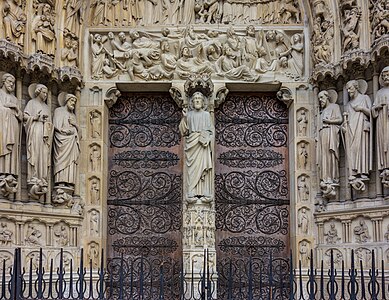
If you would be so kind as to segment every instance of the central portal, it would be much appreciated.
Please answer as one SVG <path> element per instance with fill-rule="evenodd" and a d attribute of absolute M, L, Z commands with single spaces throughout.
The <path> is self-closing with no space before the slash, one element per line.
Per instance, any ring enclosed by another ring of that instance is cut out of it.
<path fill-rule="evenodd" d="M 195 237 L 187 238 L 187 223 L 183 228 L 183 216 L 184 182 L 183 165 L 185 158 L 179 127 L 183 112 L 168 94 L 124 94 L 110 110 L 109 147 L 108 228 L 108 266 L 111 273 L 118 275 L 119 269 L 123 274 L 124 293 L 134 298 L 141 285 L 152 299 L 161 292 L 159 271 L 163 265 L 165 286 L 162 293 L 174 300 L 184 289 L 179 279 L 186 270 L 183 265 L 187 264 L 185 249 L 194 249 L 201 252 L 203 246 L 196 244 L 196 236 L 211 240 L 216 246 L 217 299 L 226 299 L 232 294 L 234 300 L 247 298 L 248 273 L 253 273 L 252 286 L 255 297 L 262 298 L 269 294 L 269 282 L 271 277 L 273 289 L 271 293 L 281 299 L 284 289 L 277 289 L 277 285 L 288 282 L 289 227 L 288 150 L 288 110 L 284 103 L 278 100 L 274 93 L 230 94 L 214 113 L 215 135 L 215 146 L 212 159 L 215 163 L 215 207 L 210 209 L 216 212 L 216 232 L 209 233 L 202 226 L 194 227 Z M 195 272 L 202 272 L 203 264 L 200 259 L 188 263 Z M 201 211 L 196 214 L 200 219 L 192 224 L 207 224 L 207 215 Z M 210 265 L 210 271 L 216 270 Z M 194 245 L 187 243 L 194 240 Z"/>

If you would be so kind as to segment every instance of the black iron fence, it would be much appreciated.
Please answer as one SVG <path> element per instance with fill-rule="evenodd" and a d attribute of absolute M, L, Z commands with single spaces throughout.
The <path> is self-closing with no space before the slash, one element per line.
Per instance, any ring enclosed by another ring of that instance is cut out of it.
<path fill-rule="evenodd" d="M 65 268 L 63 250 L 60 254 L 59 266 L 54 267 L 53 260 L 50 261 L 48 270 L 44 269 L 42 249 L 34 269 L 33 259 L 25 267 L 22 262 L 20 249 L 15 249 L 13 265 L 7 268 L 5 259 L 2 263 L 0 286 L 0 299 L 108 299 L 139 300 L 153 299 L 164 300 L 212 300 L 216 299 L 237 300 L 269 300 L 273 299 L 308 300 L 318 299 L 323 300 L 379 300 L 389 299 L 389 284 L 387 280 L 384 261 L 379 262 L 377 268 L 374 250 L 369 258 L 368 268 L 365 269 L 366 262 L 354 258 L 354 252 L 351 253 L 350 267 L 346 268 L 344 261 L 335 260 L 332 252 L 325 269 L 323 260 L 318 268 L 314 265 L 314 258 L 311 252 L 309 269 L 302 268 L 300 261 L 297 266 L 293 266 L 292 255 L 286 260 L 288 264 L 280 263 L 279 259 L 267 258 L 266 261 L 271 262 L 266 268 L 253 258 L 249 259 L 247 266 L 243 270 L 234 268 L 231 260 L 222 276 L 205 263 L 199 273 L 184 274 L 182 264 L 174 263 L 168 259 L 162 260 L 159 266 L 151 268 L 147 258 L 141 257 L 132 260 L 117 258 L 115 264 L 104 264 L 104 252 L 102 252 L 100 268 L 93 268 L 91 261 L 85 266 L 82 249 L 79 265 L 75 267 L 71 261 Z M 339 268 L 334 267 L 339 264 Z"/>

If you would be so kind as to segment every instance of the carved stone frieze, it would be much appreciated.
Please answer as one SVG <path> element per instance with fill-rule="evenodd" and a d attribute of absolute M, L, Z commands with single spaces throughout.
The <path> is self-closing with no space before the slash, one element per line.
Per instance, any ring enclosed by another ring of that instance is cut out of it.
<path fill-rule="evenodd" d="M 98 1 L 92 1 L 90 7 L 91 13 L 90 24 L 93 26 L 107 26 L 112 27 L 146 25 L 160 25 L 198 24 L 301 24 L 301 14 L 299 1 L 293 0 L 281 0 L 273 1 L 259 0 L 243 1 L 233 0 L 219 1 L 215 0 L 199 1 L 189 1 L 181 2 L 177 0 L 169 1 L 162 1 L 148 0 L 131 2 L 123 1 L 115 1 L 108 6 Z"/>
<path fill-rule="evenodd" d="M 206 32 L 200 29 L 196 30 L 191 24 L 184 28 L 178 29 L 173 33 L 169 31 L 168 35 L 160 39 L 152 38 L 155 34 L 135 29 L 131 29 L 127 39 L 127 35 L 123 32 L 116 33 L 110 32 L 106 35 L 100 33 L 90 34 L 92 59 L 91 64 L 91 78 L 95 80 L 118 78 L 147 81 L 173 79 L 188 79 L 192 73 L 200 74 L 205 73 L 216 79 L 247 81 L 259 81 L 261 74 L 280 74 L 293 80 L 300 80 L 303 75 L 304 51 L 303 34 L 279 30 L 259 31 L 253 26 L 248 26 L 245 33 L 236 33 L 233 27 L 229 27 L 223 32 L 216 31 L 211 29 Z"/>

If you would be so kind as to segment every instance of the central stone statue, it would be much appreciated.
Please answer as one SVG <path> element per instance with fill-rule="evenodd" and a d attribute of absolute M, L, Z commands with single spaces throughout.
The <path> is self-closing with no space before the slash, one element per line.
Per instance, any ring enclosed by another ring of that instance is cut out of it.
<path fill-rule="evenodd" d="M 210 113 L 205 110 L 205 96 L 200 92 L 195 92 L 190 100 L 189 111 L 185 108 L 183 110 L 183 117 L 179 126 L 182 136 L 185 137 L 185 144 L 184 148 L 185 154 L 185 161 L 187 176 L 187 194 L 188 198 L 199 197 L 211 197 L 212 193 L 211 189 L 213 180 L 212 176 L 213 162 L 212 145 L 214 138 L 214 128 Z"/>

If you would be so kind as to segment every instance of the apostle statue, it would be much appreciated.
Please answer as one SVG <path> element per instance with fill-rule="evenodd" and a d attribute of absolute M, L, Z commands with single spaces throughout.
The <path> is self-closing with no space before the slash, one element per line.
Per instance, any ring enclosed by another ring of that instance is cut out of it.
<path fill-rule="evenodd" d="M 48 94 L 48 90 L 46 86 L 41 84 L 31 84 L 29 87 L 29 93 L 32 98 L 27 104 L 24 111 L 24 124 L 26 132 L 26 142 L 28 166 L 27 173 L 27 184 L 34 184 L 37 182 L 48 182 L 49 168 L 51 164 L 51 149 L 53 133 L 53 127 L 50 109 L 46 102 Z"/>
<path fill-rule="evenodd" d="M 380 83 L 382 87 L 377 93 L 374 100 L 374 104 L 372 108 L 372 113 L 373 117 L 377 119 L 376 127 L 376 141 L 377 149 L 376 147 L 377 159 L 377 168 L 381 173 L 382 181 L 386 187 L 389 187 L 389 114 L 388 110 L 389 102 L 389 65 L 382 70 L 380 77 Z"/>
<path fill-rule="evenodd" d="M 371 159 L 371 142 L 370 138 L 371 124 L 371 99 L 365 93 L 367 89 L 367 83 L 363 80 L 352 80 L 345 84 L 350 98 L 345 108 L 345 119 L 343 123 L 344 140 L 345 148 L 346 148 L 349 182 L 354 189 L 359 190 L 364 190 L 364 181 L 369 180 L 369 172 L 371 169 L 372 164 Z"/>
<path fill-rule="evenodd" d="M 183 109 L 183 117 L 179 126 L 182 136 L 185 137 L 185 144 L 184 148 L 185 154 L 185 165 L 187 181 L 187 193 L 188 199 L 195 198 L 211 198 L 212 192 L 212 184 L 213 180 L 212 175 L 213 163 L 212 146 L 214 138 L 214 128 L 210 113 L 205 110 L 206 105 L 204 95 L 200 92 L 195 92 L 190 100 L 190 110 L 187 112 L 186 108 Z"/>
<path fill-rule="evenodd" d="M 20 127 L 20 123 L 23 117 L 22 113 L 19 109 L 19 101 L 13 94 L 15 87 L 15 77 L 8 73 L 4 73 L 0 82 L 1 89 L 0 90 L 0 118 L 2 125 L 0 133 L 0 185 L 1 187 L 0 194 L 7 197 L 10 195 L 9 191 L 17 192 L 15 188 L 17 183 L 19 158 L 18 150 L 19 146 Z M 7 187 L 13 187 L 13 189 L 7 189 Z"/>
<path fill-rule="evenodd" d="M 338 185 L 339 181 L 339 152 L 340 138 L 339 134 L 342 121 L 342 116 L 339 105 L 336 104 L 337 98 L 337 92 L 333 90 L 321 91 L 318 96 L 321 109 L 319 120 L 319 128 L 317 148 L 318 153 L 319 177 L 322 184 L 320 185 L 321 189 L 327 190 L 328 186 L 334 187 L 334 185 Z"/>
<path fill-rule="evenodd" d="M 54 173 L 55 184 L 61 186 L 65 185 L 69 187 L 73 188 L 76 182 L 78 166 L 78 159 L 80 154 L 79 131 L 79 127 L 76 121 L 76 117 L 74 112 L 77 101 L 77 97 L 73 94 L 61 93 L 58 98 L 61 107 L 57 108 L 54 113 L 53 124 L 54 122 L 54 140 L 53 151 Z"/>

